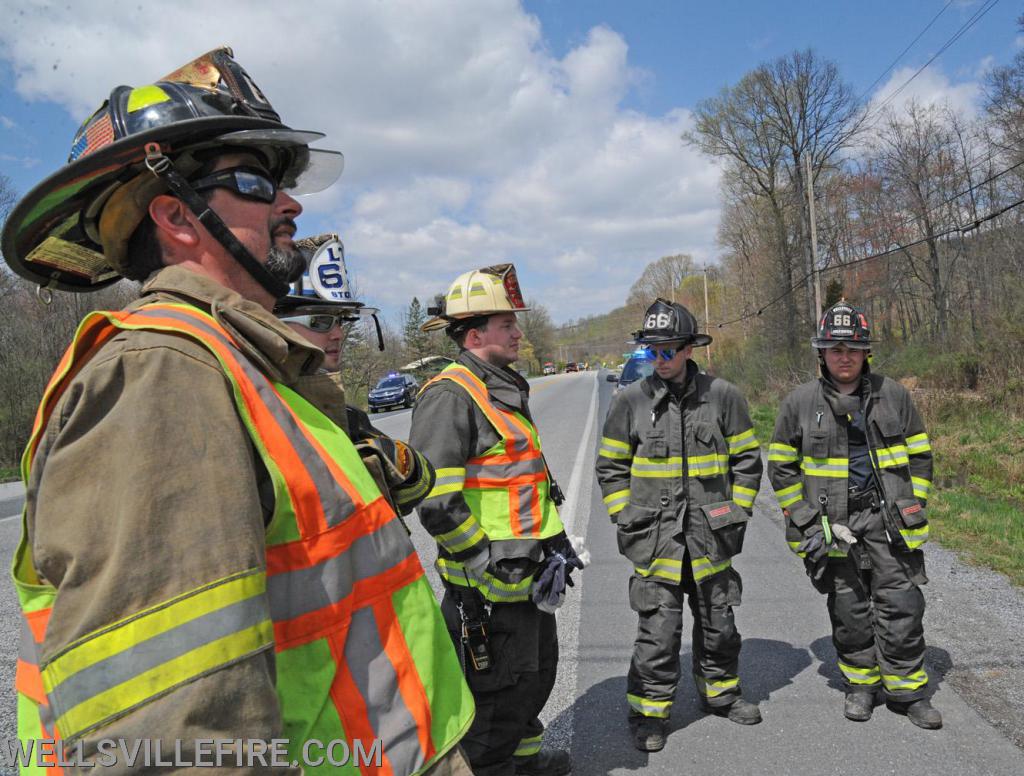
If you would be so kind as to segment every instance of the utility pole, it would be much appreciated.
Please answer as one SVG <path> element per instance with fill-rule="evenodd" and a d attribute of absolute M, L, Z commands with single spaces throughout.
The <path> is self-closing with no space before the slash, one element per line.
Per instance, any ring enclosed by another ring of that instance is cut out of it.
<path fill-rule="evenodd" d="M 813 179 L 812 175 L 810 153 L 805 153 L 804 158 L 806 170 L 806 177 L 809 206 L 809 212 L 812 265 L 814 282 L 815 302 L 815 315 L 813 323 L 817 323 L 822 311 L 820 281 L 818 262 L 816 232 L 815 205 L 813 190 Z"/>
<path fill-rule="evenodd" d="M 703 272 L 704 284 L 705 317 L 706 321 L 706 334 L 710 334 L 710 316 L 709 311 L 707 270 L 707 266 L 705 263 Z M 707 347 L 708 368 L 710 369 L 712 365 L 712 359 L 711 346 L 710 343 Z"/>

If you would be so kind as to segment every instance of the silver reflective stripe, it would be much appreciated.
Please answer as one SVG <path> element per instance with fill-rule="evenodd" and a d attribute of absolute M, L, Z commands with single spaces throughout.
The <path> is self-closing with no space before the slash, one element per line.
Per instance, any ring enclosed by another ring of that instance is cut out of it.
<path fill-rule="evenodd" d="M 396 774 L 410 774 L 419 770 L 426 761 L 419 742 L 417 722 L 403 701 L 395 671 L 381 641 L 377 623 L 372 608 L 364 608 L 354 612 L 345 642 L 345 660 L 354 681 L 365 703 L 367 716 L 376 737 L 382 740 L 382 748 Z"/>
<path fill-rule="evenodd" d="M 20 617 L 21 623 L 19 639 L 19 643 L 18 658 L 27 664 L 38 665 L 38 648 L 31 630 L 25 617 Z"/>
<path fill-rule="evenodd" d="M 545 472 L 543 462 L 538 453 L 535 457 L 512 463 L 494 464 L 480 464 L 466 463 L 466 479 L 510 479 L 520 476 Z"/>
<path fill-rule="evenodd" d="M 397 517 L 374 532 L 360 537 L 343 553 L 314 565 L 268 576 L 267 586 L 271 615 L 275 622 L 286 621 L 340 602 L 352 593 L 354 584 L 382 573 L 393 567 L 395 558 L 403 560 L 416 551 Z"/>
<path fill-rule="evenodd" d="M 520 527 L 523 534 L 529 534 L 539 527 L 532 509 L 538 501 L 535 485 L 526 485 L 516 487 L 518 502 L 518 510 Z"/>
<path fill-rule="evenodd" d="M 263 596 L 256 595 L 215 610 L 156 635 L 97 662 L 67 677 L 48 693 L 51 706 L 58 711 L 58 717 L 76 706 L 149 670 L 170 662 L 217 640 L 258 625 L 268 619 L 267 602 Z"/>
<path fill-rule="evenodd" d="M 666 463 L 641 463 L 634 457 L 631 469 L 634 473 L 655 472 L 669 472 L 682 474 L 682 461 Z"/>
<path fill-rule="evenodd" d="M 327 465 L 298 425 L 293 414 L 276 392 L 266 377 L 254 367 L 245 355 L 240 351 L 219 331 L 197 316 L 170 310 L 147 311 L 143 308 L 131 316 L 145 318 L 169 318 L 182 321 L 202 330 L 234 353 L 236 360 L 275 420 L 283 429 L 309 474 L 316 491 L 316 496 L 322 503 L 326 521 L 329 526 L 339 525 L 355 511 L 355 506 L 333 477 Z"/>

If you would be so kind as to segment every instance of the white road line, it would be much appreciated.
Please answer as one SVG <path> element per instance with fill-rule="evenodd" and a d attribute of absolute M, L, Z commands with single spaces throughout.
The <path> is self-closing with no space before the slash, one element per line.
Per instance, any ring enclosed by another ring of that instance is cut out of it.
<path fill-rule="evenodd" d="M 7 517 L 1 518 L 0 519 L 0 523 L 1 523 L 21 517 L 21 514 L 15 514 L 17 515 L 12 515 Z"/>
<path fill-rule="evenodd" d="M 557 613 L 559 638 L 559 661 L 556 685 L 542 715 L 546 724 L 550 725 L 544 734 L 547 748 L 571 749 L 574 721 L 574 703 L 577 697 L 577 670 L 579 657 L 578 650 L 581 603 L 585 576 L 589 572 L 585 569 L 572 574 L 575 586 L 567 591 L 566 602 Z M 595 446 L 592 439 L 598 404 L 598 382 L 595 376 L 590 409 L 576 457 L 576 461 L 570 479 L 567 496 L 560 513 L 567 534 L 575 534 L 586 538 L 590 515 L 589 504 L 593 478 L 593 461 Z M 577 516 L 581 491 L 586 494 L 581 514 Z M 584 490 L 583 485 L 585 478 L 590 484 Z"/>

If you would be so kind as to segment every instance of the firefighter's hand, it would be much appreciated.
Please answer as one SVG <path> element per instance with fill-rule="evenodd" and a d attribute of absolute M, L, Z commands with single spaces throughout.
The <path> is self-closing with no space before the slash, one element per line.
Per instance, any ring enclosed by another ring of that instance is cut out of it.
<path fill-rule="evenodd" d="M 824 540 L 824 534 L 820 529 L 806 534 L 797 549 L 797 553 L 804 553 L 805 560 L 810 564 L 814 566 L 814 579 L 820 579 L 821 575 L 824 571 L 824 565 L 828 555 L 828 547 Z"/>
<path fill-rule="evenodd" d="M 831 528 L 834 538 L 850 545 L 857 543 L 857 538 L 847 526 L 840 524 L 833 524 Z"/>

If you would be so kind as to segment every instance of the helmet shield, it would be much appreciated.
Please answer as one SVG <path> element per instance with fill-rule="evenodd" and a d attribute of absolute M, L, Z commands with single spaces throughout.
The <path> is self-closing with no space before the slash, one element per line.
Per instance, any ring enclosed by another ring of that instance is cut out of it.
<path fill-rule="evenodd" d="M 80 127 L 73 141 L 68 164 L 37 185 L 16 206 L 5 223 L 1 242 L 4 258 L 17 274 L 41 285 L 72 291 L 96 290 L 119 280 L 122 268 L 129 259 L 124 253 L 130 235 L 144 218 L 150 200 L 166 189 L 159 185 L 137 185 L 131 192 L 114 199 L 117 189 L 142 175 L 151 175 L 144 165 L 146 144 L 157 143 L 184 176 L 192 174 L 199 164 L 188 159 L 208 149 L 250 149 L 265 156 L 281 187 L 301 194 L 326 188 L 340 174 L 343 163 L 340 153 L 308 148 L 322 133 L 296 131 L 284 125 L 267 99 L 234 58 L 230 48 L 221 48 L 203 55 L 155 83 L 137 88 L 117 86 L 106 102 Z M 121 210 L 100 229 L 107 202 L 116 202 Z"/>
<path fill-rule="evenodd" d="M 847 302 L 840 301 L 825 311 L 819 323 L 817 336 L 811 339 L 812 347 L 822 350 L 844 345 L 852 349 L 869 350 L 875 341 L 870 338 L 870 329 L 866 318 L 862 312 Z"/>
<path fill-rule="evenodd" d="M 643 327 L 633 334 L 638 344 L 646 345 L 670 342 L 682 342 L 684 347 L 688 345 L 705 346 L 713 341 L 710 335 L 698 333 L 697 320 L 689 310 L 680 304 L 657 298 L 645 313 Z"/>

